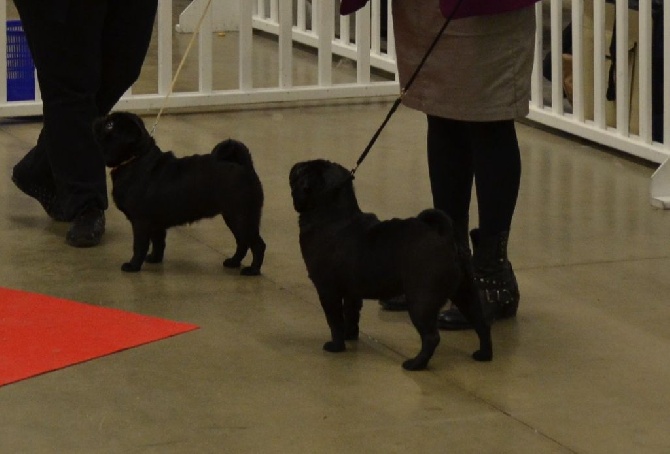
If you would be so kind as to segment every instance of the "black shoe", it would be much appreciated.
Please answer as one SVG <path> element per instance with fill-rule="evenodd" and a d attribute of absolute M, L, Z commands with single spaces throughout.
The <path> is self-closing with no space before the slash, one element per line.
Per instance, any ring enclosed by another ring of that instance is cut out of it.
<path fill-rule="evenodd" d="M 98 245 L 101 241 L 102 236 L 105 231 L 105 220 L 104 211 L 97 208 L 90 207 L 85 209 L 76 216 L 71 227 L 67 233 L 66 237 L 66 241 L 69 245 L 80 248 L 90 247 Z"/>
<path fill-rule="evenodd" d="M 15 170 L 12 174 L 11 178 L 17 188 L 27 195 L 33 198 L 39 202 L 47 214 L 56 221 L 65 222 L 73 220 L 67 217 L 64 213 L 55 191 L 55 189 L 32 182 L 29 182 L 27 178 L 20 177 Z"/>
<path fill-rule="evenodd" d="M 466 330 L 473 329 L 473 324 L 467 320 L 465 316 L 454 306 L 453 306 L 439 314 L 438 319 L 438 328 L 444 330 L 456 331 L 457 330 Z"/>
<path fill-rule="evenodd" d="M 383 310 L 388 311 L 406 311 L 408 308 L 407 301 L 404 294 L 390 298 L 384 299 L 379 300 L 379 303 Z"/>

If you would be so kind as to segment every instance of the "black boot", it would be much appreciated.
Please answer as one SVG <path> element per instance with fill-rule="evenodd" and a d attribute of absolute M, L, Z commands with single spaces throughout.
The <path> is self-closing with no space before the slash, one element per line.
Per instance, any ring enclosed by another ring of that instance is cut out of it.
<path fill-rule="evenodd" d="M 514 317 L 517 312 L 520 296 L 517 281 L 512 266 L 507 257 L 507 247 L 509 232 L 505 231 L 495 235 L 484 235 L 479 229 L 475 229 L 470 232 L 474 251 L 473 258 L 473 265 L 475 285 L 478 291 L 483 307 L 485 319 L 489 321 Z"/>

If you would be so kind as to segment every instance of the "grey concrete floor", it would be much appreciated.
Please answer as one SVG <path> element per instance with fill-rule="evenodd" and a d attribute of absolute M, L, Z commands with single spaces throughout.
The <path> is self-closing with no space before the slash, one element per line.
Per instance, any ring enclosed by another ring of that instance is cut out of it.
<path fill-rule="evenodd" d="M 524 123 L 518 126 L 523 156 L 523 182 L 509 247 L 523 293 L 518 318 L 493 325 L 495 357 L 491 364 L 476 363 L 468 356 L 477 344 L 472 332 L 445 332 L 429 370 L 412 374 L 401 369 L 400 362 L 416 352 L 419 340 L 405 313 L 384 313 L 373 300 L 363 306 L 361 339 L 344 354 L 327 354 L 320 349 L 329 331 L 300 255 L 296 214 L 292 208 L 288 184 L 288 170 L 297 161 L 323 156 L 351 168 L 390 105 L 372 103 L 163 116 L 155 136 L 161 148 L 183 155 L 206 152 L 218 141 L 231 136 L 248 143 L 267 194 L 262 229 L 268 248 L 262 277 L 242 277 L 220 265 L 234 251 L 233 239 L 221 220 L 213 219 L 169 231 L 165 264 L 148 266 L 138 274 L 124 274 L 119 267 L 131 254 L 131 225 L 113 205 L 107 212 L 107 232 L 100 247 L 79 251 L 63 242 L 67 224 L 49 221 L 37 203 L 17 190 L 9 179 L 11 169 L 36 139 L 40 122 L 2 122 L 0 130 L 0 252 L 0 285 L 200 325 L 199 330 L 22 381 L 0 388 L 0 453 L 122 453 L 315 452 L 640 453 L 670 452 L 670 418 L 669 309 L 670 213 L 649 207 L 647 186 L 654 167 Z M 401 107 L 358 172 L 355 183 L 361 207 L 384 218 L 412 216 L 431 204 L 424 148 L 425 122 L 421 114 Z"/>
<path fill-rule="evenodd" d="M 266 193 L 262 231 L 268 246 L 262 277 L 248 278 L 222 268 L 221 262 L 235 251 L 232 235 L 218 218 L 170 230 L 164 264 L 147 266 L 138 274 L 122 273 L 119 266 L 131 256 L 131 225 L 112 204 L 107 212 L 107 232 L 100 247 L 78 251 L 63 241 L 68 224 L 50 221 L 37 203 L 19 191 L 9 179 L 12 167 L 36 141 L 40 121 L 0 120 L 0 232 L 0 285 L 200 325 L 199 330 L 0 387 L 0 453 L 448 453 L 670 453 L 670 362 L 670 306 L 670 212 L 654 210 L 649 205 L 649 182 L 655 166 L 528 124 L 518 124 L 523 160 L 522 186 L 510 241 L 510 256 L 516 270 L 522 294 L 518 318 L 493 325 L 495 361 L 483 365 L 469 358 L 477 343 L 473 332 L 445 332 L 428 371 L 409 373 L 399 364 L 417 351 L 420 342 L 406 314 L 382 312 L 374 300 L 363 307 L 361 339 L 342 354 L 327 354 L 321 348 L 329 330 L 299 252 L 297 216 L 292 207 L 288 183 L 289 168 L 300 159 L 328 158 L 351 168 L 391 106 L 387 102 L 256 109 L 192 114 L 164 113 L 155 135 L 160 146 L 181 156 L 207 152 L 220 140 L 233 136 L 249 145 Z M 361 208 L 384 218 L 413 216 L 431 205 L 425 151 L 425 120 L 422 114 L 401 107 L 358 172 L 355 184 Z M 275 79 L 270 47 L 259 44 L 258 86 Z M 296 50 L 296 80 L 311 81 L 310 54 Z M 217 89 L 235 78 L 235 67 L 217 65 Z M 143 74 L 155 72 L 155 50 L 151 49 Z M 218 57 L 236 52 L 223 38 Z M 138 93 L 152 91 L 145 77 L 135 86 Z M 335 79 L 347 81 L 347 69 L 339 67 Z M 195 83 L 186 69 L 183 85 Z"/>

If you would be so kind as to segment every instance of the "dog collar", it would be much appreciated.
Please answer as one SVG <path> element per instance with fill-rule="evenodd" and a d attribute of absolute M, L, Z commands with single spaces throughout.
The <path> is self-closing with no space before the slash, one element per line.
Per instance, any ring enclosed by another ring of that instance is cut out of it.
<path fill-rule="evenodd" d="M 111 171 L 114 172 L 115 172 L 122 167 L 137 159 L 137 156 L 134 156 L 132 157 L 113 167 L 112 167 Z"/>

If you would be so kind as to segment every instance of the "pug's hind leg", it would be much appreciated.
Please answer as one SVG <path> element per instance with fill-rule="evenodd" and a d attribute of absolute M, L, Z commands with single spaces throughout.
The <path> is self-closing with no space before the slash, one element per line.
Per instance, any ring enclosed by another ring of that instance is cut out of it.
<path fill-rule="evenodd" d="M 359 339 L 359 329 L 360 313 L 362 306 L 362 299 L 358 298 L 346 297 L 344 299 L 344 339 L 350 341 Z"/>
<path fill-rule="evenodd" d="M 473 359 L 477 361 L 491 361 L 493 357 L 492 347 L 491 330 L 491 326 L 482 321 L 480 322 L 475 322 L 474 327 L 480 341 L 480 348 L 472 354 Z"/>
<path fill-rule="evenodd" d="M 224 260 L 223 266 L 227 268 L 240 268 L 242 259 L 245 257 L 248 250 L 248 247 L 244 245 L 237 243 L 236 250 L 233 256 L 229 258 Z"/>
<path fill-rule="evenodd" d="M 418 304 L 421 302 L 413 301 L 408 295 L 409 306 L 408 311 L 412 322 L 419 334 L 421 339 L 421 349 L 417 355 L 413 358 L 403 362 L 403 368 L 410 371 L 416 371 L 425 369 L 433 355 L 435 350 L 440 342 L 440 336 L 437 325 L 440 304 Z"/>
<path fill-rule="evenodd" d="M 252 255 L 252 262 L 250 266 L 242 269 L 241 273 L 242 275 L 251 276 L 260 275 L 260 269 L 263 263 L 266 245 L 262 238 L 257 234 L 255 240 L 251 241 L 251 246 L 250 247 Z"/>
<path fill-rule="evenodd" d="M 164 252 L 166 245 L 166 229 L 159 229 L 151 233 L 151 246 L 152 244 L 151 252 L 147 256 L 145 260 L 148 263 L 162 263 L 164 256 Z"/>
<path fill-rule="evenodd" d="M 233 235 L 236 242 L 236 250 L 233 256 L 223 261 L 223 266 L 227 268 L 238 268 L 241 266 L 241 262 L 246 255 L 249 248 L 248 243 L 244 240 L 246 239 L 242 229 L 230 219 L 224 216 L 222 217 Z"/>
<path fill-rule="evenodd" d="M 473 325 L 476 333 L 479 339 L 479 349 L 472 353 L 472 357 L 477 361 L 491 361 L 493 357 L 491 331 L 491 325 L 485 320 L 483 307 L 479 299 L 478 293 L 470 288 L 452 297 L 452 302 L 456 305 L 458 309 Z"/>
<path fill-rule="evenodd" d="M 132 224 L 133 234 L 133 255 L 130 261 L 123 264 L 122 267 L 122 271 L 127 272 L 139 272 L 146 257 L 149 248 L 150 240 L 150 229 L 148 229 L 146 225 L 138 224 Z"/>
<path fill-rule="evenodd" d="M 335 293 L 322 291 L 317 288 L 322 308 L 326 317 L 327 322 L 331 332 L 331 340 L 322 345 L 324 350 L 330 352 L 341 352 L 346 350 L 345 339 L 345 323 L 343 309 L 343 298 Z"/>

